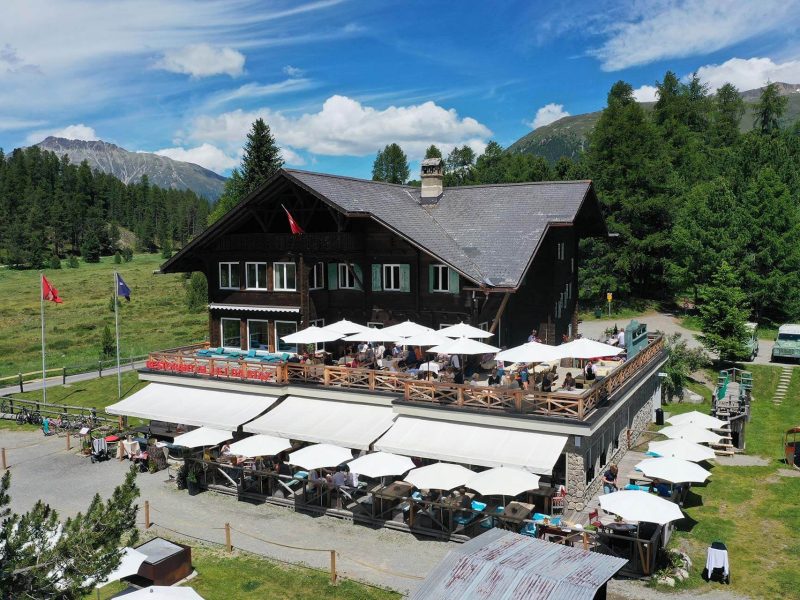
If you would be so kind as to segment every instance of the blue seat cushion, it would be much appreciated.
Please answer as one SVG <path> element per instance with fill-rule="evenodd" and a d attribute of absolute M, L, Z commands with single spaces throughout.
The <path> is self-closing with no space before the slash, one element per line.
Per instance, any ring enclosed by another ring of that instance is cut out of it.
<path fill-rule="evenodd" d="M 549 519 L 550 517 L 551 516 L 545 514 L 539 513 L 535 513 L 532 518 L 533 521 L 542 521 L 545 519 Z"/>
<path fill-rule="evenodd" d="M 487 505 L 488 504 L 477 501 L 473 500 L 471 504 L 472 509 L 478 511 L 482 511 L 486 509 Z"/>

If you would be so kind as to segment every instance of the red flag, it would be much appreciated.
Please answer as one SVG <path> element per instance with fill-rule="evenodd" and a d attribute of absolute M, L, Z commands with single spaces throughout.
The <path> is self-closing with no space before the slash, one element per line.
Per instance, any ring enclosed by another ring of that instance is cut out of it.
<path fill-rule="evenodd" d="M 287 215 L 292 235 L 293 234 L 301 234 L 305 233 L 303 229 L 299 226 L 286 207 L 282 205 Z"/>
<path fill-rule="evenodd" d="M 58 295 L 58 290 L 54 287 L 53 287 L 43 274 L 42 276 L 42 296 L 44 300 L 51 301 L 55 303 L 63 303 L 62 299 Z"/>

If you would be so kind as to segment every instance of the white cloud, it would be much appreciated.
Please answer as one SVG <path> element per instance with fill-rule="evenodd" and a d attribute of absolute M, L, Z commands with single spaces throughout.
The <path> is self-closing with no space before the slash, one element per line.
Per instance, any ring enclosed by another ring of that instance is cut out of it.
<path fill-rule="evenodd" d="M 158 155 L 165 156 L 172 159 L 196 164 L 221 174 L 237 165 L 239 161 L 235 158 L 230 156 L 218 147 L 208 143 L 204 143 L 200 145 L 192 148 L 175 147 L 156 150 L 154 153 Z"/>
<path fill-rule="evenodd" d="M 212 95 L 206 103 L 207 107 L 218 106 L 236 100 L 260 98 L 286 93 L 290 93 L 309 89 L 314 86 L 313 82 L 309 79 L 301 78 L 291 78 L 280 82 L 269 84 L 247 83 L 233 90 L 225 91 Z"/>
<path fill-rule="evenodd" d="M 27 136 L 28 143 L 37 143 L 49 136 L 74 140 L 92 141 L 100 139 L 93 128 L 82 124 L 83 123 L 70 125 L 60 129 L 45 129 L 32 132 Z"/>
<path fill-rule="evenodd" d="M 213 116 L 201 116 L 193 121 L 190 132 L 183 136 L 193 141 L 215 143 L 231 151 L 240 148 L 253 121 L 259 117 L 267 121 L 280 146 L 325 155 L 342 155 L 359 156 L 370 155 L 389 143 L 398 142 L 409 156 L 422 154 L 427 146 L 433 143 L 444 149 L 465 144 L 481 152 L 492 131 L 471 117 L 460 118 L 455 110 L 441 107 L 431 101 L 409 106 L 391 106 L 381 111 L 344 96 L 334 94 L 325 101 L 320 111 L 295 117 L 265 108 L 254 111 L 237 110 Z"/>
<path fill-rule="evenodd" d="M 570 116 L 570 113 L 564 110 L 563 104 L 549 103 L 538 109 L 534 118 L 531 122 L 527 123 L 532 129 L 536 129 L 554 122 L 565 117 Z"/>
<path fill-rule="evenodd" d="M 650 2 L 634 3 L 624 21 L 607 24 L 606 33 L 610 36 L 603 45 L 589 53 L 600 59 L 604 71 L 615 71 L 664 59 L 706 54 L 778 29 L 784 30 L 792 20 L 797 21 L 798 0 L 762 0 L 758 2 L 742 2 L 732 3 L 728 0 L 684 0 L 676 2 L 662 2 L 657 4 Z"/>
<path fill-rule="evenodd" d="M 655 86 L 647 85 L 643 85 L 633 90 L 633 95 L 637 102 L 655 102 L 657 99 L 657 89 Z"/>
<path fill-rule="evenodd" d="M 296 152 L 290 148 L 286 147 L 281 147 L 281 156 L 285 163 L 289 166 L 301 166 L 305 164 L 305 159 L 300 155 Z"/>
<path fill-rule="evenodd" d="M 235 77 L 243 73 L 245 58 L 243 54 L 229 47 L 217 48 L 205 43 L 191 44 L 178 49 L 168 50 L 156 64 L 156 68 L 176 73 L 187 74 L 195 78 L 199 78 L 223 74 Z"/>
<path fill-rule="evenodd" d="M 23 129 L 27 129 L 31 127 L 36 127 L 45 124 L 45 121 L 39 120 L 20 119 L 12 118 L 6 118 L 0 117 L 0 131 L 7 131 Z"/>
<path fill-rule="evenodd" d="M 292 78 L 302 77 L 304 70 L 290 65 L 286 65 L 282 70 L 284 74 Z"/>
<path fill-rule="evenodd" d="M 708 84 L 711 91 L 715 91 L 725 83 L 733 83 L 741 92 L 762 87 L 769 81 L 792 83 L 800 83 L 800 60 L 791 60 L 781 63 L 776 63 L 768 58 L 753 57 L 749 59 L 733 58 L 718 65 L 706 65 L 697 69 L 698 76 L 703 82 Z"/>

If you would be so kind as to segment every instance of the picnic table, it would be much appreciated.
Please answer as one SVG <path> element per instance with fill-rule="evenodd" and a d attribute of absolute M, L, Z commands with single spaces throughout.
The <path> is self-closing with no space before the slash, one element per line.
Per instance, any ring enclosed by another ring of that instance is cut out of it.
<path fill-rule="evenodd" d="M 498 515 L 500 519 L 510 525 L 520 525 L 534 510 L 536 505 L 517 501 L 511 501 L 504 509 L 502 513 Z"/>
<path fill-rule="evenodd" d="M 373 492 L 373 516 L 379 518 L 394 508 L 401 501 L 409 496 L 413 485 L 406 482 L 398 481 Z"/>

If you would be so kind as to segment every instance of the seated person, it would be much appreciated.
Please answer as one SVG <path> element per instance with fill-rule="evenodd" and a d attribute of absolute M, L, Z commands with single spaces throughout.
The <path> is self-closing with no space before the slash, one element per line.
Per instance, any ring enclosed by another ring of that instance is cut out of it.
<path fill-rule="evenodd" d="M 490 386 L 496 386 L 500 385 L 501 380 L 501 376 L 498 372 L 498 370 L 495 366 L 489 376 L 487 383 Z"/>
<path fill-rule="evenodd" d="M 575 389 L 576 383 L 574 378 L 569 371 L 566 375 L 562 385 L 563 389 L 569 391 Z"/>
<path fill-rule="evenodd" d="M 392 357 L 397 358 L 401 357 L 403 352 L 402 347 L 401 345 L 397 344 L 392 347 Z"/>
<path fill-rule="evenodd" d="M 382 357 L 382 358 L 386 359 L 390 359 L 393 358 L 396 347 L 391 347 L 391 348 L 387 346 L 384 350 Z"/>
<path fill-rule="evenodd" d="M 473 374 L 470 379 L 470 385 L 473 386 L 480 386 L 481 384 L 478 373 L 473 373 Z"/>
<path fill-rule="evenodd" d="M 551 380 L 552 383 L 554 383 L 558 380 L 559 376 L 557 370 L 557 365 L 553 365 L 550 370 Z"/>
<path fill-rule="evenodd" d="M 415 353 L 413 349 L 409 349 L 406 355 L 405 361 L 407 368 L 417 368 L 422 362 L 418 361 Z"/>
<path fill-rule="evenodd" d="M 279 475 L 283 476 L 287 476 L 287 477 L 292 475 L 289 465 L 279 458 L 277 458 L 273 466 L 273 470 Z"/>
<path fill-rule="evenodd" d="M 587 364 L 584 371 L 586 380 L 588 381 L 596 379 L 596 374 L 594 368 L 594 361 L 590 360 Z"/>
<path fill-rule="evenodd" d="M 546 371 L 543 376 L 541 386 L 541 390 L 544 392 L 552 392 L 552 385 L 553 381 L 552 378 L 552 374 L 550 371 Z"/>
<path fill-rule="evenodd" d="M 465 486 L 458 489 L 458 494 L 454 498 L 454 505 L 461 509 L 467 509 L 471 508 L 471 498 L 467 494 Z M 461 518 L 468 518 L 472 513 L 462 510 L 456 511 L 456 517 Z"/>
<path fill-rule="evenodd" d="M 225 442 L 221 448 L 220 453 L 220 455 L 226 457 L 231 456 L 230 446 L 230 442 Z"/>
<path fill-rule="evenodd" d="M 421 364 L 425 362 L 425 355 L 420 346 L 417 346 L 414 350 L 415 357 L 417 362 L 417 364 Z"/>
<path fill-rule="evenodd" d="M 347 474 L 345 473 L 344 466 L 340 465 L 337 470 L 332 477 L 332 481 L 333 487 L 337 489 L 347 485 L 346 483 L 347 479 Z"/>
<path fill-rule="evenodd" d="M 308 479 L 311 486 L 316 489 L 322 489 L 328 486 L 328 480 L 326 476 L 322 474 L 319 470 L 314 469 L 309 471 Z"/>
<path fill-rule="evenodd" d="M 522 389 L 527 391 L 529 386 L 529 373 L 527 364 L 523 364 L 517 372 L 518 378 L 519 387 Z"/>
<path fill-rule="evenodd" d="M 672 492 L 670 485 L 656 478 L 652 480 L 648 491 L 651 493 L 656 493 L 662 497 L 670 497 Z"/>
<path fill-rule="evenodd" d="M 453 382 L 456 384 L 464 384 L 464 377 L 463 372 L 459 369 L 455 369 L 454 372 L 453 378 Z"/>

